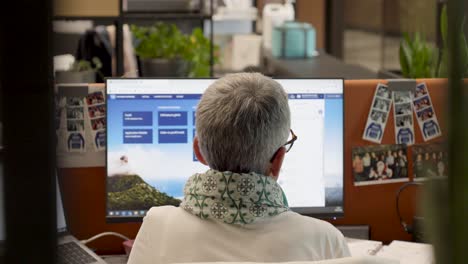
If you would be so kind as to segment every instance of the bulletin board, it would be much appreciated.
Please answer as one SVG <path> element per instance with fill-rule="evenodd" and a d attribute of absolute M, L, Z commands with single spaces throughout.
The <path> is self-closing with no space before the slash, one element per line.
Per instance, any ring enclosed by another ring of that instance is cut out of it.
<path fill-rule="evenodd" d="M 372 101 L 377 84 L 382 83 L 386 84 L 387 80 L 351 80 L 345 82 L 345 160 L 344 164 L 345 174 L 345 216 L 340 219 L 328 221 L 335 225 L 370 225 L 370 239 L 388 243 L 394 240 L 412 240 L 411 236 L 404 231 L 400 224 L 396 209 L 395 201 L 397 192 L 404 182 L 367 186 L 354 186 L 352 170 L 352 148 L 358 146 L 377 145 L 362 139 L 363 132 L 367 119 L 370 105 Z M 431 96 L 433 105 L 442 131 L 442 136 L 427 142 L 423 141 L 418 123 L 414 121 L 415 144 L 443 142 L 446 135 L 446 120 L 445 116 L 448 81 L 443 79 L 420 79 L 417 83 L 425 82 Z M 417 210 L 417 201 L 420 195 L 419 187 L 411 187 L 402 192 L 400 199 L 400 210 L 405 223 L 412 224 L 412 216 L 420 214 Z M 390 113 L 381 144 L 395 144 L 394 115 Z M 413 180 L 412 157 L 412 147 L 408 147 L 408 165 L 410 180 Z"/>
<path fill-rule="evenodd" d="M 346 80 L 345 85 L 345 176 L 345 197 L 345 217 L 335 220 L 326 220 L 336 225 L 369 225 L 371 232 L 370 239 L 382 241 L 388 243 L 394 240 L 411 240 L 411 236 L 403 231 L 400 225 L 395 208 L 395 196 L 397 191 L 403 183 L 393 183 L 361 187 L 354 186 L 353 182 L 351 153 L 353 146 L 376 145 L 362 139 L 363 130 L 366 122 L 370 104 L 377 84 L 387 82 L 383 80 Z M 115 231 L 132 238 L 136 236 L 141 223 L 106 223 L 105 194 L 106 186 L 105 167 L 89 167 L 87 168 L 64 168 L 59 170 L 59 181 L 61 186 L 65 211 L 70 232 L 79 239 L 85 239 L 102 232 L 109 231 Z M 447 80 L 439 79 L 417 80 L 426 83 L 432 98 L 432 102 L 437 115 L 443 136 L 426 143 L 434 143 L 443 141 L 446 131 L 446 121 L 445 114 L 447 94 Z M 407 189 L 400 198 L 400 209 L 403 217 L 408 224 L 412 224 L 412 218 L 416 211 L 416 202 L 418 195 L 418 187 Z M 95 248 L 101 254 L 123 254 L 122 240 L 115 237 L 105 237 L 89 244 L 90 248 Z M 395 134 L 393 126 L 393 115 L 390 114 L 381 144 L 395 144 Z M 417 122 L 415 122 L 414 127 L 416 144 L 424 143 Z M 408 153 L 410 178 L 412 178 L 412 156 L 410 146 Z"/>

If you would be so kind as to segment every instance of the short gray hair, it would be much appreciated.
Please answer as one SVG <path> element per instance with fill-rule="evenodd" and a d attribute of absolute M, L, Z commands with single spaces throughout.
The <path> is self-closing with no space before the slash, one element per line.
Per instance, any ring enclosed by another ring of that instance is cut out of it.
<path fill-rule="evenodd" d="M 263 174 L 267 171 L 270 160 L 278 149 L 287 141 L 290 127 L 290 112 L 286 93 L 279 83 L 270 78 L 258 73 L 238 73 L 224 76 L 210 85 L 203 95 L 198 105 L 196 115 L 196 129 L 201 153 L 211 169 L 222 171 L 245 172 L 254 172 Z"/>

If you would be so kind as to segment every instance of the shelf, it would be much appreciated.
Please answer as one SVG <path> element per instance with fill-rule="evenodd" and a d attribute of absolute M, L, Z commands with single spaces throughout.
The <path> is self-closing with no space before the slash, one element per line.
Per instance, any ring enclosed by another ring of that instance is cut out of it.
<path fill-rule="evenodd" d="M 242 9 L 219 7 L 216 14 L 214 14 L 213 19 L 215 21 L 254 21 L 257 19 L 258 13 L 257 8 L 253 7 Z"/>
<path fill-rule="evenodd" d="M 124 12 L 122 15 L 123 19 L 128 20 L 164 20 L 179 19 L 194 20 L 198 20 L 211 19 L 212 16 L 208 14 L 202 13 L 183 13 L 185 12 L 177 13 L 167 13 L 147 12 Z"/>
<path fill-rule="evenodd" d="M 257 17 L 249 16 L 228 16 L 216 14 L 213 17 L 213 21 L 217 21 L 215 22 L 222 21 L 256 21 Z"/>
<path fill-rule="evenodd" d="M 53 3 L 53 16 L 64 17 L 74 17 L 72 16 L 81 17 L 119 17 L 119 0 L 59 0 L 54 0 Z"/>
<path fill-rule="evenodd" d="M 119 17 L 117 16 L 55 16 L 54 15 L 53 20 L 63 20 L 70 21 L 83 20 L 102 21 L 113 21 L 119 19 Z"/>
<path fill-rule="evenodd" d="M 203 28 L 206 21 L 210 21 L 210 28 L 213 28 L 213 14 L 204 12 L 204 9 L 193 11 L 170 12 L 152 11 L 122 11 L 122 0 L 100 0 L 96 2 L 95 0 L 54 0 L 54 13 L 53 20 L 58 21 L 62 20 L 67 21 L 89 20 L 95 22 L 95 24 L 113 24 L 117 27 L 116 32 L 115 46 L 116 62 L 116 71 L 119 76 L 123 74 L 123 24 L 137 23 L 138 20 L 144 23 L 148 21 L 175 20 L 187 20 L 200 21 Z M 213 38 L 212 31 L 210 38 Z"/>

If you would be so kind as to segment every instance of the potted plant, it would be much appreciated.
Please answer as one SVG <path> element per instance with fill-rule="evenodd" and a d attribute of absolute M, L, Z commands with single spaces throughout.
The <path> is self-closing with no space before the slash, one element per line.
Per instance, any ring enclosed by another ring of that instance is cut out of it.
<path fill-rule="evenodd" d="M 185 35 L 173 24 L 168 24 L 159 22 L 154 25 L 149 27 L 132 25 L 131 30 L 135 38 L 135 51 L 140 60 L 141 72 L 141 76 L 148 77 L 208 77 L 210 74 L 210 47 L 211 43 L 203 34 L 201 29 L 197 28 L 193 30 L 191 35 Z M 218 61 L 216 56 L 215 61 Z"/>
<path fill-rule="evenodd" d="M 399 47 L 399 55 L 400 69 L 398 70 L 381 69 L 378 74 L 380 78 L 386 79 L 399 78 L 429 78 L 434 76 L 437 63 L 438 63 L 436 58 L 437 54 L 437 48 L 432 47 L 424 38 L 421 34 L 417 32 L 411 38 L 408 33 L 404 33 Z"/>
<path fill-rule="evenodd" d="M 69 70 L 61 70 L 55 71 L 55 83 L 92 83 L 96 82 L 96 74 L 103 75 L 100 71 L 102 64 L 99 58 L 93 57 L 91 62 L 86 60 L 82 60 L 74 61 L 70 66 Z"/>
<path fill-rule="evenodd" d="M 401 70 L 403 76 L 407 78 L 428 78 L 436 76 L 436 71 L 438 62 L 437 57 L 437 49 L 430 46 L 427 42 L 423 40 L 419 33 L 416 33 L 413 38 L 410 38 L 408 34 L 405 33 L 403 39 L 400 43 L 399 54 Z"/>
<path fill-rule="evenodd" d="M 448 63 L 447 59 L 448 49 L 448 40 L 447 36 L 448 32 L 448 26 L 446 4 L 442 9 L 440 21 L 440 28 L 442 35 L 443 45 L 440 49 L 436 47 L 431 47 L 418 32 L 411 38 L 406 32 L 400 43 L 399 55 L 401 71 L 386 71 L 382 70 L 378 73 L 380 78 L 437 78 L 448 78 L 448 71 L 447 67 Z M 468 46 L 464 32 L 464 22 L 459 33 L 458 31 L 460 46 L 462 47 L 460 55 L 464 64 L 464 68 L 465 76 L 468 76 Z"/>
<path fill-rule="evenodd" d="M 184 54 L 184 58 L 189 64 L 188 77 L 210 77 L 210 57 L 211 59 L 210 48 L 211 44 L 210 40 L 206 38 L 200 28 L 197 28 L 192 31 L 192 34 L 187 38 L 186 49 Z M 213 47 L 213 64 L 219 63 L 219 58 L 218 54 L 219 48 L 216 44 Z"/>

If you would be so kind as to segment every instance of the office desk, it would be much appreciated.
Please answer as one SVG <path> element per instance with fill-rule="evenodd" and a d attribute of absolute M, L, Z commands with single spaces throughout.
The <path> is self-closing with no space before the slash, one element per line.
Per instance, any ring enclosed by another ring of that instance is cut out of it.
<path fill-rule="evenodd" d="M 323 51 L 319 51 L 319 55 L 315 57 L 307 59 L 282 59 L 274 58 L 271 54 L 266 52 L 264 59 L 265 66 L 274 77 L 293 78 L 333 78 L 356 79 L 373 79 L 377 78 L 377 73 L 358 65 L 347 64 L 332 56 L 327 54 Z"/>

